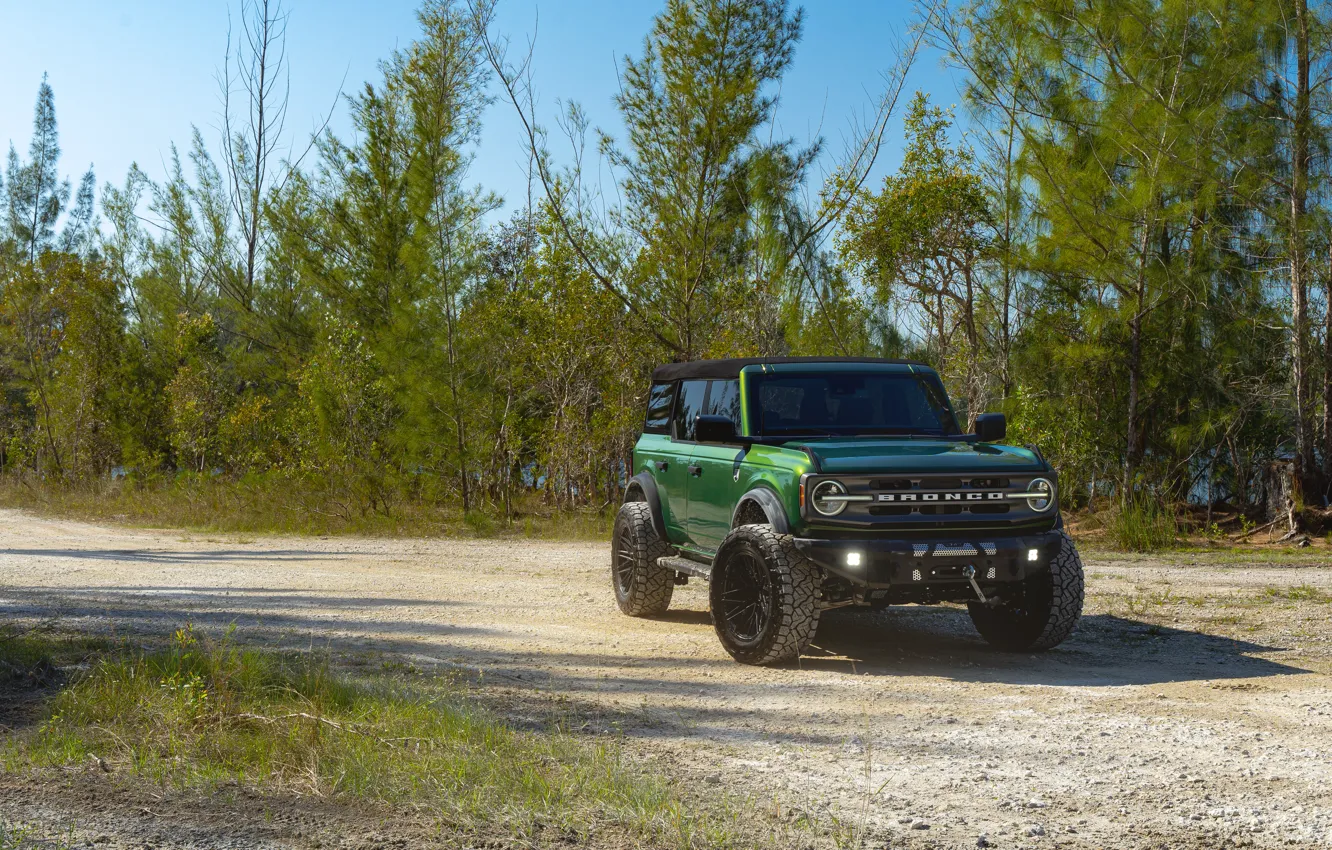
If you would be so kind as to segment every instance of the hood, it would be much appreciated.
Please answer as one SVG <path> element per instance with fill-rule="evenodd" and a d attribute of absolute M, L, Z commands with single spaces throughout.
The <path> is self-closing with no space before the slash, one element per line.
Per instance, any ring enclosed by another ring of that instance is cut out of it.
<path fill-rule="evenodd" d="M 976 472 L 1015 473 L 1044 471 L 1046 467 L 1032 450 L 1010 446 L 949 440 L 897 439 L 889 437 L 793 441 L 786 445 L 791 448 L 802 448 L 814 454 L 823 474 L 957 473 Z"/>

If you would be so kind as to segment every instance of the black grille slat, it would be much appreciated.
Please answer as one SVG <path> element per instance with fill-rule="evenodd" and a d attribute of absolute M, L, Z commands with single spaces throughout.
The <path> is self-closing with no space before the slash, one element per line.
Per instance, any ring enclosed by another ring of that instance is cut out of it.
<path fill-rule="evenodd" d="M 955 490 L 964 488 L 963 481 L 959 478 L 924 478 L 920 480 L 919 490 L 927 491 Z"/>
<path fill-rule="evenodd" d="M 913 484 L 910 479 L 873 479 L 868 482 L 870 489 L 877 490 L 912 490 Z"/>
<path fill-rule="evenodd" d="M 911 514 L 914 508 L 904 506 L 872 505 L 868 510 L 871 515 L 876 516 L 903 516 Z"/>

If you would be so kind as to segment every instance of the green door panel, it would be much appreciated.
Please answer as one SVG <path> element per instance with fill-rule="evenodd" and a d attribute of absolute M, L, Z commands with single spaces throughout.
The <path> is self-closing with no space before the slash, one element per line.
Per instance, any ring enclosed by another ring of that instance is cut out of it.
<path fill-rule="evenodd" d="M 639 440 L 635 450 L 635 473 L 647 472 L 656 483 L 669 542 L 679 545 L 687 540 L 687 486 L 689 458 L 693 445 L 675 442 L 670 436 L 644 434 Z"/>
<path fill-rule="evenodd" d="M 689 481 L 689 537 L 697 548 L 711 552 L 717 549 L 729 531 L 734 507 L 744 492 L 743 476 L 738 477 L 745 452 L 745 448 L 735 445 L 697 444 L 689 461 L 691 469 Z"/>
<path fill-rule="evenodd" d="M 740 465 L 746 451 L 738 444 L 699 444 L 695 445 L 690 461 L 688 534 L 695 548 L 709 552 L 715 551 L 728 532 L 733 509 L 741 493 Z M 707 389 L 699 413 L 730 418 L 739 431 L 741 415 L 740 387 L 738 380 L 712 380 L 707 383 Z"/>

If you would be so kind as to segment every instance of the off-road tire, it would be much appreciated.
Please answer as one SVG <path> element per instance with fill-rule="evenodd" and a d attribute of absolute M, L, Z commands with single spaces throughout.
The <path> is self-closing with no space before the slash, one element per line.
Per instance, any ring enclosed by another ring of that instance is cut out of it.
<path fill-rule="evenodd" d="M 723 646 L 736 661 L 747 664 L 766 665 L 795 660 L 806 649 L 815 636 L 819 620 L 818 595 L 821 579 L 820 569 L 796 549 L 791 536 L 777 533 L 769 524 L 754 524 L 734 528 L 718 550 L 710 578 L 710 603 L 715 629 Z M 756 617 L 752 628 L 747 625 L 738 626 L 734 620 L 745 606 L 743 598 L 737 601 L 736 594 L 744 596 L 746 587 L 752 587 Z M 757 581 L 747 580 L 757 573 Z"/>
<path fill-rule="evenodd" d="M 1022 601 L 996 606 L 983 604 L 978 601 L 968 602 L 968 609 L 975 628 L 987 642 L 1000 649 L 1011 651 L 1043 651 L 1057 646 L 1071 634 L 1082 612 L 1085 591 L 1083 566 L 1073 541 L 1064 533 L 1059 551 L 1051 562 L 1049 569 L 1027 579 Z"/>
<path fill-rule="evenodd" d="M 653 526 L 651 508 L 647 502 L 632 502 L 622 505 L 617 515 L 613 531 L 611 580 L 618 606 L 624 614 L 637 617 L 660 615 L 666 612 L 672 599 L 675 575 L 673 571 L 659 566 L 658 559 L 671 553 L 670 546 L 657 535 Z"/>

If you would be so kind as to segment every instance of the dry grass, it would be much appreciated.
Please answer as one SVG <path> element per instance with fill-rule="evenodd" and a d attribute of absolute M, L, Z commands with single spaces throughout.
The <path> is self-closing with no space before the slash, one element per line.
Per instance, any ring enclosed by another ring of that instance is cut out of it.
<path fill-rule="evenodd" d="M 451 502 L 399 494 L 371 505 L 354 494 L 310 480 L 274 475 L 237 479 L 201 476 L 162 477 L 147 481 L 100 481 L 65 486 L 9 476 L 0 478 L 0 507 L 32 510 L 42 514 L 85 521 L 232 533 L 386 536 L 502 537 L 569 540 L 608 539 L 614 515 L 610 510 L 560 511 L 544 505 L 536 495 L 528 495 L 516 502 L 512 516 L 506 520 L 501 509 L 484 507 L 465 514 Z"/>

